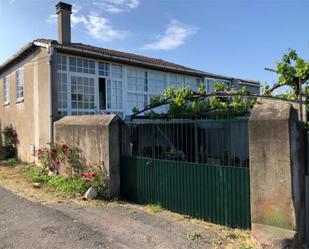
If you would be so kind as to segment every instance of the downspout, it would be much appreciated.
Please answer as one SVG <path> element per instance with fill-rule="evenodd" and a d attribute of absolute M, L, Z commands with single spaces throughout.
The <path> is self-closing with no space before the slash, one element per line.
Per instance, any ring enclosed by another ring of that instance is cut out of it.
<path fill-rule="evenodd" d="M 49 98 L 49 113 L 50 123 L 49 121 L 50 129 L 50 139 L 49 137 L 50 143 L 52 143 L 53 145 L 54 140 L 53 115 L 53 66 L 52 61 L 54 52 L 54 48 L 52 45 L 48 47 L 48 75 L 49 93 L 50 91 Z"/>

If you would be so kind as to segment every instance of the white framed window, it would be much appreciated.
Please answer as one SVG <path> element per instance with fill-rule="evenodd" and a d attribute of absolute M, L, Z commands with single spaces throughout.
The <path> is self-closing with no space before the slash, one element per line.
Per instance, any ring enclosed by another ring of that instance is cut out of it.
<path fill-rule="evenodd" d="M 190 88 L 194 91 L 196 91 L 198 87 L 198 85 L 203 81 L 199 78 L 198 78 L 190 76 L 186 76 L 185 81 L 186 79 L 185 86 Z"/>
<path fill-rule="evenodd" d="M 128 93 L 128 105 L 131 110 L 130 111 L 135 107 L 141 110 L 148 104 L 148 98 L 147 94 L 142 94 Z"/>
<path fill-rule="evenodd" d="M 3 79 L 3 104 L 9 104 L 9 76 L 5 76 Z"/>
<path fill-rule="evenodd" d="M 83 77 L 75 76 L 71 76 L 71 102 L 72 114 L 75 113 L 83 113 L 88 114 L 91 112 L 95 112 L 95 97 L 94 82 L 94 78 Z"/>
<path fill-rule="evenodd" d="M 174 86 L 176 88 L 182 87 L 185 86 L 185 77 L 184 75 L 176 74 L 170 74 L 169 77 L 169 85 Z"/>
<path fill-rule="evenodd" d="M 147 70 L 138 69 L 128 68 L 127 73 L 127 81 L 128 89 L 129 91 L 142 92 L 147 92 L 148 90 Z"/>
<path fill-rule="evenodd" d="M 91 60 L 83 59 L 74 57 L 70 57 L 69 59 L 70 71 L 73 72 L 89 74 L 95 74 L 95 62 Z"/>
<path fill-rule="evenodd" d="M 57 100 L 58 110 L 61 114 L 63 112 L 67 113 L 67 111 L 68 105 L 67 107 L 68 100 L 67 96 L 68 92 L 67 85 L 68 85 L 67 80 L 67 74 L 58 72 L 57 75 L 56 83 L 57 95 Z"/>
<path fill-rule="evenodd" d="M 15 75 L 16 73 L 16 101 L 19 101 L 23 99 L 24 97 L 24 72 L 23 68 L 19 68 L 18 70 L 17 68 Z"/>
<path fill-rule="evenodd" d="M 166 74 L 161 72 L 154 72 L 150 71 L 149 73 L 148 71 L 148 80 L 149 92 L 154 93 L 162 94 L 164 89 L 165 89 L 166 85 Z"/>
<path fill-rule="evenodd" d="M 118 80 L 108 80 L 107 83 L 107 109 L 122 109 L 123 107 L 123 85 L 122 81 Z"/>
<path fill-rule="evenodd" d="M 103 62 L 99 62 L 99 74 L 100 76 L 104 76 L 109 77 L 110 75 L 110 64 L 108 63 Z"/>
<path fill-rule="evenodd" d="M 67 57 L 63 55 L 58 54 L 56 58 L 57 68 L 57 70 L 66 71 L 67 69 Z"/>
<path fill-rule="evenodd" d="M 123 67 L 120 65 L 118 65 L 112 64 L 112 78 L 121 79 L 123 78 Z"/>

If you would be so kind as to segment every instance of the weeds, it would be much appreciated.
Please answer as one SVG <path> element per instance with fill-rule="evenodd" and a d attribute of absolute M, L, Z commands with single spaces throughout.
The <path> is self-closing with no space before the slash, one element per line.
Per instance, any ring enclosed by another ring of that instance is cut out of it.
<path fill-rule="evenodd" d="M 45 184 L 52 189 L 59 191 L 66 194 L 73 195 L 77 194 L 78 193 L 83 193 L 87 190 L 88 186 L 87 185 L 84 181 L 80 179 L 62 176 L 51 176 L 45 175 L 45 170 L 41 167 L 35 166 L 32 166 L 25 168 L 24 173 L 31 181 L 40 183 Z"/>
<path fill-rule="evenodd" d="M 20 165 L 24 164 L 24 165 L 27 163 L 23 163 L 18 159 L 14 157 L 14 158 L 7 159 L 1 160 L 0 159 L 1 165 L 12 167 L 17 167 L 15 166 Z"/>
<path fill-rule="evenodd" d="M 195 241 L 195 240 L 199 240 L 202 239 L 202 235 L 198 233 L 190 233 L 188 234 L 187 235 L 187 239 Z"/>
<path fill-rule="evenodd" d="M 81 179 L 65 177 L 63 176 L 50 176 L 48 180 L 47 185 L 52 188 L 56 190 L 60 191 L 64 193 L 73 195 L 79 193 L 84 193 L 87 189 L 88 188 L 84 181 L 81 180 Z"/>
<path fill-rule="evenodd" d="M 148 204 L 147 207 L 148 210 L 154 213 L 162 212 L 163 210 L 163 209 L 160 204 Z"/>

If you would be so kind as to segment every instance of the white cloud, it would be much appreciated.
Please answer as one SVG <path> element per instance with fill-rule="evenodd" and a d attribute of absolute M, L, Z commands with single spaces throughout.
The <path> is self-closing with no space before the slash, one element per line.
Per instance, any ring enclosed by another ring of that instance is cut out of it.
<path fill-rule="evenodd" d="M 169 24 L 166 27 L 166 29 L 163 35 L 159 36 L 159 38 L 154 42 L 147 44 L 143 47 L 140 49 L 147 50 L 171 50 L 176 48 L 184 44 L 187 38 L 195 34 L 198 30 L 198 28 L 193 26 L 186 25 L 176 20 L 171 20 Z"/>
<path fill-rule="evenodd" d="M 51 14 L 46 20 L 49 24 L 53 24 L 57 22 L 57 15 L 55 14 Z"/>
<path fill-rule="evenodd" d="M 137 8 L 140 2 L 140 0 L 96 0 L 93 4 L 100 7 L 101 8 L 105 11 L 112 13 L 116 13 L 127 12 L 131 11 L 133 9 Z"/>
<path fill-rule="evenodd" d="M 91 37 L 95 38 L 100 40 L 109 42 L 115 39 L 121 39 L 127 36 L 128 32 L 123 31 L 115 30 L 108 19 L 100 16 L 97 13 L 93 12 L 85 16 L 79 13 L 81 9 L 82 8 L 78 7 L 74 6 L 72 12 L 71 20 L 72 26 L 73 27 L 80 24 L 84 25 L 84 26 Z M 47 18 L 47 22 L 51 24 L 55 24 L 57 21 L 57 15 L 53 14 L 54 15 L 51 15 Z"/>
<path fill-rule="evenodd" d="M 127 36 L 127 32 L 115 30 L 111 25 L 109 20 L 103 17 L 101 17 L 95 14 L 88 15 L 88 19 L 85 24 L 86 28 L 88 32 L 93 38 L 102 40 L 103 41 L 111 41 L 115 39 L 119 39 L 123 38 Z"/>

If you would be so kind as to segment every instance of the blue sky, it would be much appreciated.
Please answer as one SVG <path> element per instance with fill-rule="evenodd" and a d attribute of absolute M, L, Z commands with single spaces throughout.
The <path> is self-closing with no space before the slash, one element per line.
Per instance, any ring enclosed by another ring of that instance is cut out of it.
<path fill-rule="evenodd" d="M 66 0 L 74 6 L 72 37 L 73 42 L 80 42 L 113 49 L 127 51 L 167 60 L 209 72 L 272 83 L 278 81 L 275 74 L 265 71 L 263 67 L 274 67 L 276 62 L 288 48 L 295 48 L 301 57 L 308 59 L 309 45 L 309 0 L 303 0 L 92 0 Z M 0 0 L 0 9 L 1 36 L 0 43 L 0 64 L 28 42 L 40 37 L 57 39 L 57 27 L 54 16 L 56 0 Z"/>

